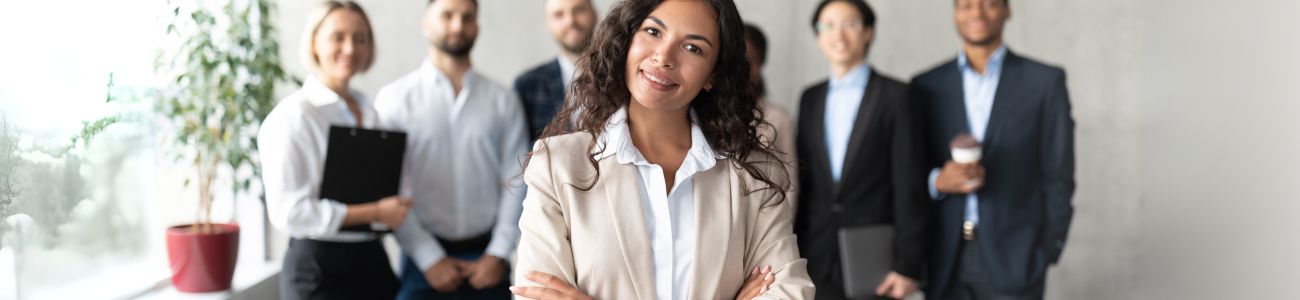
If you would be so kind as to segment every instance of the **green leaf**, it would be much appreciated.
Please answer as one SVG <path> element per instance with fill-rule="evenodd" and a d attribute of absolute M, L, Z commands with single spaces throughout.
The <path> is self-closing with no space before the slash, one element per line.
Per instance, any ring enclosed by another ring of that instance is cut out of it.
<path fill-rule="evenodd" d="M 107 84 L 107 90 L 109 90 L 105 93 L 107 94 L 105 102 L 111 102 L 113 99 L 112 93 L 112 89 L 114 85 L 113 78 L 113 74 L 111 71 L 109 75 L 109 80 Z"/>

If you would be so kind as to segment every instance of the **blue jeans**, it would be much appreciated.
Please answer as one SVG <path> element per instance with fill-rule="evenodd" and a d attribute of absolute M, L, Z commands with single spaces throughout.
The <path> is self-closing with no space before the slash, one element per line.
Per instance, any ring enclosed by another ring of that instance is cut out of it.
<path fill-rule="evenodd" d="M 401 288 L 397 295 L 397 300 L 458 300 L 465 299 L 508 300 L 514 295 L 508 290 L 510 282 L 508 277 L 510 273 L 509 264 L 502 264 L 505 269 L 502 280 L 497 286 L 481 290 L 476 290 L 466 282 L 462 283 L 457 291 L 449 293 L 441 293 L 431 287 L 425 277 L 422 270 L 407 256 L 403 254 L 402 258 L 401 277 Z M 448 254 L 448 256 L 465 261 L 475 261 L 484 253 L 473 253 Z"/>

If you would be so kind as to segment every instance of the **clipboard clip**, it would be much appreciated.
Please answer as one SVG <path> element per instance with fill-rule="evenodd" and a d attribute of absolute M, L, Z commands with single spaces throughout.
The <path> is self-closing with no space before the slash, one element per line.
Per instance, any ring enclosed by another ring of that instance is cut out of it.
<path fill-rule="evenodd" d="M 351 136 L 355 137 L 357 134 L 357 129 L 355 128 L 351 128 L 349 131 L 350 136 Z M 387 137 L 387 132 L 385 131 L 380 131 L 380 136 L 382 139 L 386 139 Z"/>

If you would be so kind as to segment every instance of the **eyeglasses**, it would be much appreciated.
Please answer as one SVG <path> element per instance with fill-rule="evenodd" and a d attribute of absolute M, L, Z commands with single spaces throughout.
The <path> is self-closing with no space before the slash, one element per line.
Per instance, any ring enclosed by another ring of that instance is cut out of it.
<path fill-rule="evenodd" d="M 973 10 L 977 7 L 987 10 L 1003 8 L 1005 6 L 1005 2 L 989 1 L 966 1 L 957 3 L 957 9 L 963 11 Z"/>
<path fill-rule="evenodd" d="M 816 23 L 816 29 L 818 34 L 838 29 L 842 29 L 850 31 L 861 31 L 864 27 L 864 22 L 860 19 L 854 19 L 852 20 L 844 21 L 836 23 L 837 22 L 820 22 Z"/>

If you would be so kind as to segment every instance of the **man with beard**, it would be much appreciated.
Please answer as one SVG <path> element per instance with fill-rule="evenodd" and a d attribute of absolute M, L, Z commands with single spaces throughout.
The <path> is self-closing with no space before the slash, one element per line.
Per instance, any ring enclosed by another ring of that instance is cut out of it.
<path fill-rule="evenodd" d="M 508 264 L 505 260 L 516 246 L 520 231 L 517 225 L 522 211 L 523 185 L 510 179 L 521 173 L 518 158 L 528 152 L 527 127 L 519 100 L 509 90 L 472 71 L 469 55 L 478 32 L 477 17 L 478 3 L 473 0 L 434 0 L 429 3 L 422 24 L 422 32 L 431 42 L 428 57 L 417 70 L 384 87 L 379 91 L 374 104 L 383 128 L 408 132 L 408 140 L 400 193 L 414 202 L 403 225 L 395 233 L 403 251 L 401 272 L 402 286 L 397 299 L 509 299 Z"/>
<path fill-rule="evenodd" d="M 524 73 L 515 80 L 514 88 L 521 100 L 528 120 L 530 137 L 535 140 L 563 106 L 568 89 L 575 73 L 575 62 L 580 56 L 591 38 L 597 21 L 597 17 L 590 0 L 545 0 L 546 26 L 560 47 L 560 55 L 554 60 Z"/>

